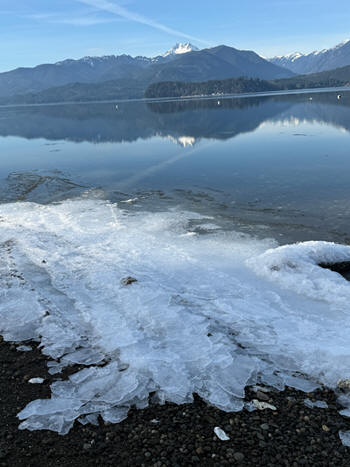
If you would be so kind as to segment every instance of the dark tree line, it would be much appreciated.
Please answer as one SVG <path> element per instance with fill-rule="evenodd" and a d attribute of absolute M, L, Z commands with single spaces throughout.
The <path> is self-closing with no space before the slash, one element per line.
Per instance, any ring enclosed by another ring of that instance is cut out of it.
<path fill-rule="evenodd" d="M 247 78 L 243 77 L 221 80 L 215 80 L 203 82 L 185 82 L 171 81 L 155 83 L 151 84 L 145 92 L 145 98 L 151 98 L 197 96 L 205 96 L 225 94 L 248 93 L 272 91 L 330 87 L 350 86 L 350 65 L 339 69 L 307 75 L 298 76 L 291 78 L 269 81 L 256 78 Z"/>
<path fill-rule="evenodd" d="M 239 77 L 241 78 L 236 78 L 221 80 L 215 80 L 204 82 L 172 82 L 172 81 L 156 83 L 151 84 L 147 89 L 145 93 L 145 98 L 172 97 L 195 96 L 207 95 L 226 94 L 268 91 L 272 91 L 280 89 L 277 85 L 272 82 L 261 80 L 257 78 L 249 78 Z"/>

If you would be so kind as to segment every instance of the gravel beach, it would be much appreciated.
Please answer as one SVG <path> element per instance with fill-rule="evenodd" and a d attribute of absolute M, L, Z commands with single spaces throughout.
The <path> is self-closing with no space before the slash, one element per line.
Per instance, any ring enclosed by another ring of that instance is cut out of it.
<path fill-rule="evenodd" d="M 58 378 L 47 374 L 46 359 L 36 348 L 30 352 L 18 352 L 14 344 L 0 341 L 0 358 L 2 363 L 0 373 L 0 466 L 28 467 L 33 466 L 84 466 L 88 465 L 141 466 L 219 466 L 223 465 L 260 466 L 350 466 L 350 448 L 342 447 L 338 431 L 350 429 L 350 421 L 339 415 L 334 394 L 330 391 L 318 391 L 310 395 L 290 389 L 283 392 L 258 393 L 247 390 L 245 399 L 250 400 L 258 398 L 275 406 L 277 411 L 268 410 L 234 413 L 225 413 L 197 399 L 191 404 L 180 406 L 169 404 L 162 406 L 153 405 L 144 410 L 132 410 L 125 421 L 116 425 L 100 423 L 99 427 L 77 423 L 68 435 L 62 436 L 46 431 L 31 432 L 18 430 L 18 420 L 15 415 L 31 400 L 50 397 L 50 383 Z M 328 403 L 328 409 L 309 408 L 303 403 L 307 397 L 313 400 L 322 400 Z M 214 427 L 221 427 L 231 440 L 221 441 L 214 433 Z M 44 384 L 31 384 L 27 381 L 34 377 L 45 378 Z"/>

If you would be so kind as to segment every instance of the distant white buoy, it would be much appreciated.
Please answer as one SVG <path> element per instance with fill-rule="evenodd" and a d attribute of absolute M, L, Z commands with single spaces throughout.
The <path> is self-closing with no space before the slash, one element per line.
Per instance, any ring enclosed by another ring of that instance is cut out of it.
<path fill-rule="evenodd" d="M 116 104 L 115 109 L 118 110 L 119 108 L 118 104 L 117 106 Z"/>
<path fill-rule="evenodd" d="M 314 99 L 311 97 L 309 97 L 309 101 L 312 101 Z"/>
<path fill-rule="evenodd" d="M 337 99 L 340 100 L 342 96 L 339 94 L 338 96 L 337 94 Z"/>
<path fill-rule="evenodd" d="M 221 101 L 219 99 L 217 102 L 218 105 L 221 105 Z"/>

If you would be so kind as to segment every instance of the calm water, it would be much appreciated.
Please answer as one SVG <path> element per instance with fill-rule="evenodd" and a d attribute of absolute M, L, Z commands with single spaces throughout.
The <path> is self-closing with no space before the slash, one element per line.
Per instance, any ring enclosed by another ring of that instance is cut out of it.
<path fill-rule="evenodd" d="M 182 205 L 189 209 L 214 214 L 222 228 L 245 230 L 259 236 L 275 236 L 282 243 L 297 240 L 320 239 L 349 242 L 350 212 L 350 92 L 343 92 L 339 101 L 335 92 L 307 95 L 289 95 L 206 101 L 148 103 L 121 103 L 117 110 L 114 104 L 73 105 L 9 108 L 0 108 L 0 158 L 1 201 L 24 199 L 42 202 L 60 199 L 91 188 L 101 188 L 107 198 L 117 202 L 137 198 L 134 203 L 124 203 L 130 209 L 160 209 L 174 205 Z"/>

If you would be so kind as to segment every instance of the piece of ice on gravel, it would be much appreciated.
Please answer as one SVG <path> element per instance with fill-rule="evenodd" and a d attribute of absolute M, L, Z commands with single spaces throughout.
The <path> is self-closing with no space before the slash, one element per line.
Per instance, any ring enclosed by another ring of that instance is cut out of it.
<path fill-rule="evenodd" d="M 98 414 L 91 414 L 79 418 L 78 421 L 83 425 L 91 424 L 95 426 L 97 426 L 99 425 L 98 420 Z"/>
<path fill-rule="evenodd" d="M 252 399 L 254 400 L 252 401 L 255 407 L 259 410 L 264 410 L 269 409 L 275 411 L 278 409 L 273 405 L 266 402 L 263 402 L 256 399 Z"/>
<path fill-rule="evenodd" d="M 346 432 L 340 431 L 339 434 L 339 436 L 341 440 L 343 445 L 349 447 L 350 447 L 350 431 L 344 431 Z"/>
<path fill-rule="evenodd" d="M 304 378 L 299 376 L 295 376 L 285 375 L 284 378 L 285 384 L 288 386 L 304 392 L 310 393 L 320 387 L 320 385 L 313 381 L 310 381 Z"/>
<path fill-rule="evenodd" d="M 44 379 L 39 377 L 35 378 L 32 378 L 27 381 L 31 384 L 42 384 L 44 381 Z"/>
<path fill-rule="evenodd" d="M 227 441 L 231 439 L 229 437 L 224 430 L 219 427 L 215 427 L 214 430 L 214 432 L 218 438 L 222 441 Z"/>
<path fill-rule="evenodd" d="M 21 345 L 17 347 L 17 350 L 20 351 L 25 352 L 32 351 L 32 347 L 24 345 Z"/>
<path fill-rule="evenodd" d="M 345 408 L 341 410 L 340 409 L 340 414 L 347 417 L 350 417 L 350 394 L 348 393 L 344 393 L 346 394 L 341 394 L 338 398 L 337 402 L 343 407 Z"/>
<path fill-rule="evenodd" d="M 310 408 L 319 408 L 326 409 L 328 408 L 328 404 L 324 401 L 319 401 L 319 400 L 314 402 L 307 398 L 304 401 L 305 406 L 306 406 Z"/>
<path fill-rule="evenodd" d="M 255 392 L 259 392 L 257 391 L 264 393 L 269 393 L 271 392 L 271 388 L 263 387 L 265 386 L 254 385 L 251 389 Z"/>

